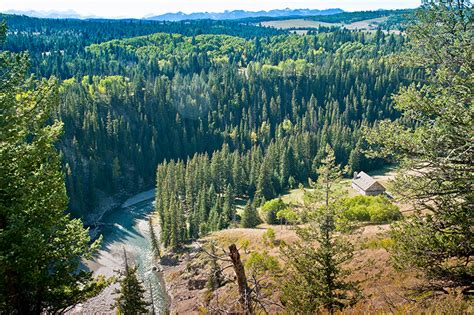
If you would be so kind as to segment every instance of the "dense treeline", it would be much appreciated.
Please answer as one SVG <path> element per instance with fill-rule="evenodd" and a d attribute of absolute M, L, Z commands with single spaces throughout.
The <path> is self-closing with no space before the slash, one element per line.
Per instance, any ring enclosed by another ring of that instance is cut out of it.
<path fill-rule="evenodd" d="M 318 21 L 329 23 L 339 23 L 348 24 L 360 21 L 373 19 L 386 18 L 396 20 L 400 22 L 406 22 L 413 14 L 415 10 L 407 9 L 400 10 L 385 10 L 369 11 L 349 12 L 339 13 L 337 14 L 318 17 L 312 17 L 311 19 Z"/>
<path fill-rule="evenodd" d="M 238 151 L 230 152 L 227 143 L 222 149 L 211 154 L 198 154 L 185 162 L 181 160 L 161 163 L 157 169 L 157 184 L 156 207 L 162 223 L 161 241 L 164 245 L 173 247 L 188 239 L 194 239 L 207 233 L 228 227 L 237 221 L 234 202 L 236 198 L 246 198 L 253 197 L 253 203 L 257 206 L 275 197 L 289 188 L 294 188 L 301 183 L 306 184 L 309 177 L 315 180 L 320 161 L 324 154 L 325 143 L 328 141 L 327 134 L 304 132 L 300 134 L 297 128 L 293 128 L 290 121 L 286 121 L 278 126 L 279 130 L 274 140 L 267 146 L 256 144 L 244 153 Z M 356 161 L 355 154 L 352 154 L 349 162 L 353 166 L 361 161 Z"/>
<path fill-rule="evenodd" d="M 120 73 L 122 76 L 93 77 L 67 82 L 64 105 L 66 126 L 70 125 L 71 135 L 66 128 L 65 144 L 86 156 L 89 166 L 79 165 L 84 162 L 68 160 L 74 182 L 68 185 L 80 201 L 93 202 L 94 188 L 110 193 L 123 189 L 127 190 L 148 185 L 152 182 L 155 164 L 165 159 L 185 159 L 197 152 L 211 153 L 227 143 L 231 151 L 247 152 L 256 142 L 264 149 L 284 129 L 283 124 L 289 125 L 300 138 L 306 133 L 308 139 L 325 137 L 332 140 L 339 159 L 347 164 L 352 152 L 354 164 L 358 161 L 357 131 L 361 124 L 369 124 L 382 117 L 395 117 L 396 113 L 390 107 L 390 96 L 405 79 L 413 75 L 407 70 L 397 69 L 389 64 L 386 58 L 379 56 L 381 49 L 388 54 L 404 41 L 401 37 L 372 36 L 341 31 L 305 37 L 287 36 L 247 40 L 238 37 L 207 35 L 191 37 L 162 34 L 111 42 L 90 46 L 87 50 L 108 62 L 94 64 L 98 73 Z M 308 151 L 300 179 L 305 180 L 311 167 L 314 150 Z M 95 170 L 96 178 L 91 180 L 87 170 Z M 80 187 L 87 187 L 87 199 L 77 195 L 86 190 Z M 91 144 L 95 144 L 93 153 L 89 151 Z M 88 95 L 88 102 L 79 102 Z"/>
<path fill-rule="evenodd" d="M 175 22 L 140 20 L 127 19 L 121 20 L 92 19 L 88 20 L 64 19 L 47 19 L 33 18 L 24 16 L 0 14 L 0 20 L 6 20 L 8 27 L 8 34 L 6 43 L 2 45 L 4 49 L 14 52 L 27 51 L 30 55 L 31 71 L 41 76 L 48 77 L 52 75 L 64 79 L 83 74 L 94 74 L 83 71 L 86 69 L 69 68 L 79 60 L 85 60 L 92 63 L 97 62 L 84 48 L 93 43 L 99 43 L 111 40 L 132 37 L 160 32 L 181 34 L 189 36 L 204 34 L 224 34 L 246 38 L 252 38 L 258 36 L 271 36 L 285 33 L 279 30 L 262 28 L 246 23 L 234 23 L 226 21 L 218 21 L 206 20 Z"/>
<path fill-rule="evenodd" d="M 275 65 L 271 65 L 272 54 L 279 54 L 277 43 L 271 42 L 272 49 L 265 49 L 267 43 L 261 41 L 261 58 L 270 63 L 262 65 L 251 61 L 241 76 L 237 75 L 233 81 L 240 83 L 231 104 L 236 105 L 225 110 L 217 98 L 217 108 L 207 112 L 207 125 L 223 130 L 220 138 L 225 146 L 220 150 L 208 155 L 197 155 L 187 161 L 174 161 L 158 166 L 157 177 L 157 208 L 163 222 L 161 239 L 166 246 L 175 246 L 188 238 L 194 238 L 207 232 L 227 227 L 235 217 L 232 202 L 235 196 L 250 197 L 256 206 L 299 184 L 306 184 L 308 177 L 314 178 L 326 144 L 330 143 L 334 148 L 338 162 L 350 166 L 351 170 L 369 169 L 376 166 L 376 162 L 365 160 L 361 152 L 360 127 L 383 117 L 395 118 L 398 114 L 391 109 L 389 96 L 404 82 L 403 78 L 414 75 L 407 70 L 397 69 L 377 54 L 371 55 L 369 46 L 377 47 L 377 43 L 384 35 L 379 32 L 367 40 L 373 44 L 344 43 L 332 53 L 314 44 L 316 40 L 329 34 L 319 34 L 313 37 L 285 37 L 287 51 L 291 51 L 291 44 L 302 42 L 297 51 L 305 51 L 305 44 L 320 52 L 315 55 L 310 54 L 304 59 L 281 61 Z M 352 39 L 359 40 L 366 36 L 347 32 Z M 387 52 L 396 49 L 396 45 L 387 47 Z M 249 43 L 237 42 L 244 47 Z M 226 44 L 218 46 L 225 50 Z M 211 66 L 209 77 L 214 71 Z M 200 111 L 195 107 L 191 112 Z M 228 88 L 227 81 L 223 86 Z"/>
<path fill-rule="evenodd" d="M 409 83 L 418 73 L 413 70 L 399 67 L 390 62 L 390 55 L 400 50 L 405 40 L 402 36 L 386 35 L 381 32 L 370 34 L 345 30 L 321 30 L 309 36 L 283 35 L 268 36 L 274 31 L 227 22 L 196 21 L 189 24 L 169 23 L 169 30 L 193 35 L 161 33 L 89 45 L 73 57 L 69 53 L 57 54 L 53 62 L 51 55 L 33 58 L 32 66 L 39 75 L 54 74 L 63 79 L 60 94 L 61 100 L 56 117 L 64 121 L 64 133 L 61 143 L 71 210 L 77 215 L 85 217 L 104 197 L 122 193 L 126 195 L 154 185 L 156 164 L 166 160 L 186 160 L 196 153 L 211 154 L 226 144 L 230 152 L 238 151 L 243 157 L 251 150 L 260 150 L 265 157 L 272 144 L 276 147 L 286 146 L 288 154 L 294 154 L 293 184 L 304 183 L 311 176 L 321 147 L 330 142 L 335 150 L 338 163 L 351 164 L 354 169 L 370 169 L 376 165 L 366 163 L 361 154 L 360 127 L 371 124 L 378 119 L 398 117 L 390 104 L 390 97 L 401 85 Z M 228 33 L 244 29 L 241 36 L 198 34 L 196 30 L 207 24 Z M 65 27 L 50 28 L 65 33 L 69 23 L 100 25 L 101 21 L 65 21 Z M 288 186 L 289 178 L 284 178 L 285 183 L 273 184 L 270 188 L 276 195 Z M 252 187 L 235 191 L 252 197 L 257 189 Z M 271 158 L 271 164 L 278 163 L 283 153 L 280 149 L 276 158 Z M 42 50 L 32 48 L 32 56 Z M 103 40 L 98 34 L 93 41 Z M 20 36 L 10 42 L 20 42 Z"/>

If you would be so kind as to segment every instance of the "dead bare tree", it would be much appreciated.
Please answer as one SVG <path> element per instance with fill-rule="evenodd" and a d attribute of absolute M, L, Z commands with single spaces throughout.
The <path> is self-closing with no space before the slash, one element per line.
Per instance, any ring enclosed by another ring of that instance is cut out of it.
<path fill-rule="evenodd" d="M 228 248 L 228 251 L 221 249 L 224 255 L 218 257 L 214 252 L 210 252 L 198 244 L 199 249 L 213 259 L 228 263 L 231 263 L 221 267 L 221 272 L 229 268 L 234 270 L 235 277 L 231 280 L 226 276 L 222 286 L 230 282 L 236 283 L 239 292 L 239 296 L 236 300 L 225 298 L 225 305 L 217 305 L 211 306 L 211 313 L 227 313 L 238 305 L 242 308 L 244 313 L 248 315 L 252 315 L 261 312 L 268 313 L 267 308 L 272 305 L 281 308 L 283 307 L 279 304 L 274 302 L 265 295 L 263 290 L 269 288 L 268 284 L 264 284 L 270 277 L 258 277 L 254 274 L 252 274 L 249 279 L 246 274 L 245 268 L 240 255 L 239 250 L 235 244 L 231 244 Z"/>
<path fill-rule="evenodd" d="M 229 247 L 229 256 L 232 262 L 238 285 L 240 297 L 239 301 L 244 308 L 246 314 L 253 314 L 253 311 L 251 295 L 251 289 L 249 288 L 247 278 L 245 272 L 244 266 L 240 258 L 240 254 L 235 244 L 231 244 Z"/>

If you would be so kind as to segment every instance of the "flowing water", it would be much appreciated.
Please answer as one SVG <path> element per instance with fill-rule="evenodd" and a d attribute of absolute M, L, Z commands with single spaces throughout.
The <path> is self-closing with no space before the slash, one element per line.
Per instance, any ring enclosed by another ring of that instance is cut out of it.
<path fill-rule="evenodd" d="M 148 301 L 151 301 L 151 290 L 156 314 L 167 314 L 167 297 L 161 273 L 153 270 L 154 266 L 159 268 L 154 260 L 150 238 L 148 218 L 153 211 L 153 199 L 140 200 L 154 195 L 151 190 L 146 197 L 141 196 L 133 197 L 121 207 L 107 213 L 101 220 L 101 233 L 103 237 L 102 247 L 94 261 L 87 263 L 88 268 L 96 274 L 102 274 L 106 276 L 114 275 L 114 270 L 123 269 L 124 263 L 124 251 L 126 252 L 128 263 L 138 265 L 138 270 L 139 276 L 147 291 L 145 295 Z M 96 298 L 90 303 L 86 303 L 82 310 L 89 311 L 95 311 L 99 308 L 107 308 L 113 301 L 112 293 L 115 288 L 108 288 L 100 296 Z M 155 233 L 160 232 L 155 228 Z"/>

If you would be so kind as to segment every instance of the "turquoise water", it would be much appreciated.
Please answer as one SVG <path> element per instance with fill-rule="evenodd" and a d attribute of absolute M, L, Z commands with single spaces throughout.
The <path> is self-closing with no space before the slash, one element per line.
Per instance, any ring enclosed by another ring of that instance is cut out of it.
<path fill-rule="evenodd" d="M 153 199 L 149 199 L 124 208 L 118 208 L 106 214 L 101 221 L 103 225 L 100 232 L 103 236 L 102 251 L 117 255 L 123 256 L 123 248 L 126 251 L 129 264 L 138 264 L 138 269 L 139 275 L 147 291 L 145 295 L 148 300 L 151 300 L 150 295 L 150 286 L 152 291 L 156 314 L 166 314 L 166 293 L 161 274 L 152 270 L 156 263 L 153 258 L 152 249 L 149 234 L 148 216 L 154 211 Z M 155 233 L 159 232 L 155 227 Z"/>

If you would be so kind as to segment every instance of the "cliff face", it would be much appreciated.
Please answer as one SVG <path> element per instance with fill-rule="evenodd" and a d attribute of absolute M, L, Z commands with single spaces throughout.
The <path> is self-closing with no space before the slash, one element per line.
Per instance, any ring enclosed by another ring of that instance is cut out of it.
<path fill-rule="evenodd" d="M 204 307 L 203 299 L 207 291 L 206 286 L 208 274 L 207 261 L 204 253 L 200 250 L 198 246 L 190 245 L 184 249 L 181 254 L 173 256 L 166 256 L 162 259 L 162 263 L 164 278 L 166 285 L 166 290 L 169 298 L 168 303 L 170 314 L 197 314 Z"/>

